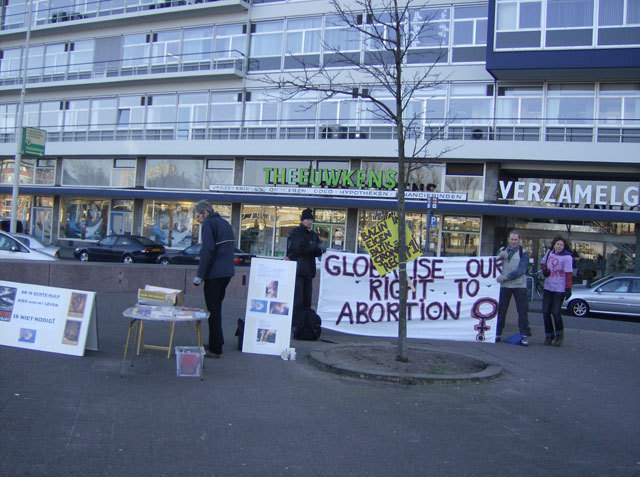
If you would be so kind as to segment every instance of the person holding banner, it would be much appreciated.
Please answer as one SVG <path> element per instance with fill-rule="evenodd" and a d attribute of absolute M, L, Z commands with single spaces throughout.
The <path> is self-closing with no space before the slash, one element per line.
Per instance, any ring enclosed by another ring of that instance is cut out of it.
<path fill-rule="evenodd" d="M 508 245 L 499 250 L 498 256 L 503 259 L 502 272 L 496 279 L 501 284 L 499 300 L 498 320 L 496 334 L 496 342 L 500 341 L 506 318 L 507 312 L 512 295 L 514 299 L 518 315 L 518 325 L 521 338 L 519 345 L 528 346 L 528 339 L 531 335 L 528 317 L 528 303 L 526 277 L 529 261 L 529 253 L 522 248 L 520 234 L 516 231 L 511 231 L 508 236 Z"/>
<path fill-rule="evenodd" d="M 207 357 L 220 358 L 224 342 L 222 326 L 222 304 L 225 294 L 226 288 L 234 274 L 234 249 L 235 239 L 231 225 L 214 211 L 210 203 L 205 200 L 201 200 L 195 206 L 194 210 L 196 220 L 202 224 L 202 245 L 198 270 L 193 282 L 196 287 L 204 281 L 204 297 L 207 309 L 210 314 L 208 321 L 209 329 L 209 346 L 206 352 Z"/>
<path fill-rule="evenodd" d="M 319 246 L 319 236 L 312 230 L 314 219 L 312 209 L 308 208 L 302 212 L 300 225 L 292 230 L 289 235 L 287 243 L 287 251 L 286 260 L 297 261 L 294 300 L 292 329 L 294 336 L 299 325 L 298 321 L 304 316 L 304 311 L 311 308 L 312 296 L 312 281 L 316 274 L 316 263 L 315 258 L 320 256 L 324 253 L 325 249 Z"/>

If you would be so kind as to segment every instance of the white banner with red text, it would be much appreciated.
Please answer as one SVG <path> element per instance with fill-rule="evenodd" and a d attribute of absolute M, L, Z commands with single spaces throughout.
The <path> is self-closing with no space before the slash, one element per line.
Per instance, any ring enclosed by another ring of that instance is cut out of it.
<path fill-rule="evenodd" d="M 446 340 L 495 342 L 500 284 L 495 279 L 500 274 L 501 260 L 496 257 L 419 257 L 407 264 L 407 274 L 410 281 L 407 303 L 407 337 L 413 338 L 442 339 Z M 398 300 L 399 289 L 398 270 L 391 272 L 381 278 L 368 255 L 329 251 L 324 254 L 321 267 L 318 313 L 323 321 L 323 328 L 351 334 L 386 337 L 397 337 L 399 309 Z"/>

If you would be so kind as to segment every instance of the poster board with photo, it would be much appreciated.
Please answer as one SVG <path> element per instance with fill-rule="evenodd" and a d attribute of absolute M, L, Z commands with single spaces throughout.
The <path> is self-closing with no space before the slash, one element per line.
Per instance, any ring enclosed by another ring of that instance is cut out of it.
<path fill-rule="evenodd" d="M 0 345 L 31 349 L 78 356 L 83 356 L 86 348 L 98 350 L 95 304 L 95 292 L 50 287 L 13 282 L 0 281 Z"/>
<path fill-rule="evenodd" d="M 245 323 L 242 352 L 273 355 L 280 355 L 284 349 L 290 346 L 291 325 L 295 284 L 296 262 L 272 259 L 252 258 L 251 265 L 245 317 Z"/>

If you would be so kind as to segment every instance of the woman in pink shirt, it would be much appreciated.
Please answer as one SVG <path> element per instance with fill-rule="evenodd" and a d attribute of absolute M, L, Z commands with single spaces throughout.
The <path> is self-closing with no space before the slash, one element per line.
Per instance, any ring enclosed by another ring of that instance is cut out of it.
<path fill-rule="evenodd" d="M 573 264 L 573 256 L 565 239 L 559 236 L 554 238 L 549 249 L 541 261 L 541 269 L 545 277 L 542 311 L 546 336 L 544 346 L 552 345 L 558 347 L 562 345 L 564 332 L 561 311 L 561 306 L 564 299 L 568 299 L 571 295 Z"/>

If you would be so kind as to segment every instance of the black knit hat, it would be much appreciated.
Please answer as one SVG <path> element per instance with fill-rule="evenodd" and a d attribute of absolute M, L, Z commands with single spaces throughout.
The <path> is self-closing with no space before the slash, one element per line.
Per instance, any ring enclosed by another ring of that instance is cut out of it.
<path fill-rule="evenodd" d="M 304 210 L 303 211 L 301 215 L 301 220 L 309 219 L 314 220 L 313 211 L 309 208 L 308 208 Z"/>

